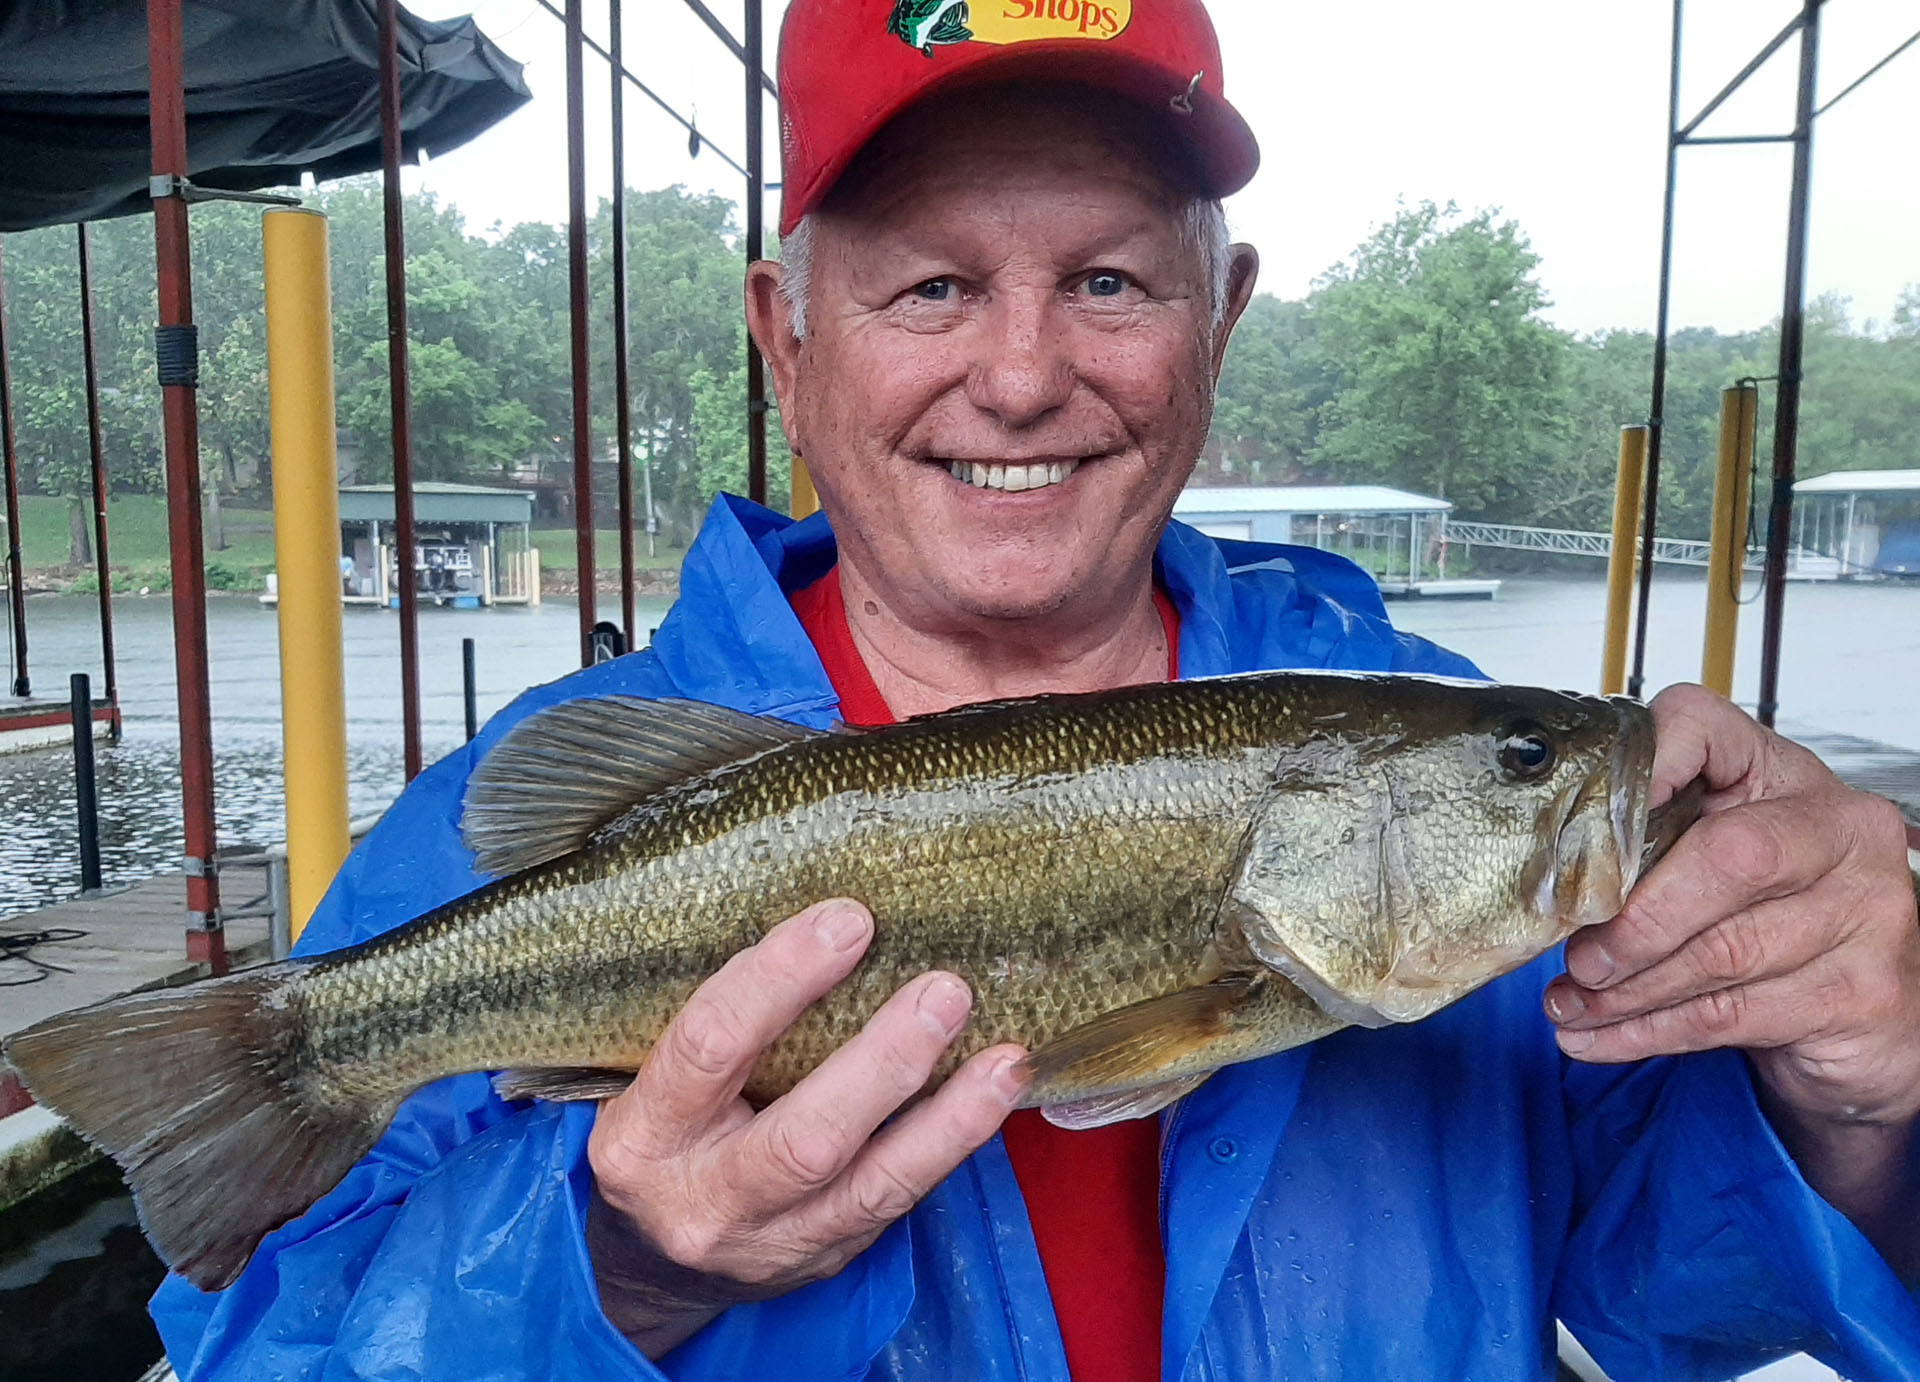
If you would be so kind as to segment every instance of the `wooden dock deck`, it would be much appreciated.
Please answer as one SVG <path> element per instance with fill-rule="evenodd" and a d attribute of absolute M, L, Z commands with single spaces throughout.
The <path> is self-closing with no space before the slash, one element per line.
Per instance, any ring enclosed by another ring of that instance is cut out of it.
<path fill-rule="evenodd" d="M 1920 752 L 1844 734 L 1833 733 L 1790 722 L 1782 722 L 1779 731 L 1813 751 L 1849 786 L 1889 798 L 1901 811 L 1909 827 L 1909 844 L 1920 849 Z"/>
<path fill-rule="evenodd" d="M 205 976 L 206 967 L 186 960 L 184 932 L 186 909 L 184 873 L 154 877 L 130 887 L 102 891 L 0 919 L 0 934 L 15 938 L 43 933 L 49 938 L 26 947 L 10 947 L 0 962 L 0 1038 L 48 1017 L 136 990 L 181 984 Z M 222 863 L 221 884 L 230 959 L 236 968 L 268 956 L 271 914 L 266 860 L 243 855 Z M 0 1068 L 0 1117 L 25 1103 L 13 1084 L 11 1072 Z"/>

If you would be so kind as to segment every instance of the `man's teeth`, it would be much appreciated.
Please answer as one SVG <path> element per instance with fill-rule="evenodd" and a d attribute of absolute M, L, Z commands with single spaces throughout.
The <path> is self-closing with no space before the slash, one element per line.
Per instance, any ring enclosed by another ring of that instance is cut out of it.
<path fill-rule="evenodd" d="M 949 462 L 947 468 L 955 478 L 977 487 L 1000 489 L 1010 492 L 1041 488 L 1062 482 L 1078 468 L 1080 461 L 1072 460 L 1023 465 L 987 464 L 958 461 Z"/>

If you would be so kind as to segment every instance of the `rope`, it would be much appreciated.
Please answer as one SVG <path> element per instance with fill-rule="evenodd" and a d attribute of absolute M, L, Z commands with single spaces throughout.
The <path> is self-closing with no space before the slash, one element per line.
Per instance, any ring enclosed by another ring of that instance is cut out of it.
<path fill-rule="evenodd" d="M 21 986 L 42 981 L 54 972 L 71 973 L 67 967 L 34 956 L 30 952 L 39 945 L 79 940 L 89 933 L 75 928 L 52 928 L 0 934 L 0 962 L 17 960 L 31 967 L 35 971 L 25 977 L 0 979 L 0 987 Z"/>

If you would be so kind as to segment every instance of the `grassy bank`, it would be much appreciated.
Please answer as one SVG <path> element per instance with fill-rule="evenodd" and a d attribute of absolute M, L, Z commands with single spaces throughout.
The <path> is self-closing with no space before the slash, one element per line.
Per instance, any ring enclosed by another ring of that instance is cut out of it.
<path fill-rule="evenodd" d="M 108 507 L 108 547 L 116 589 L 164 588 L 170 583 L 167 518 L 164 497 L 156 495 L 110 496 Z M 29 587 L 71 589 L 95 589 L 93 570 L 70 566 L 68 504 L 64 499 L 33 495 L 21 496 L 22 559 Z M 226 549 L 204 551 L 209 586 L 216 589 L 258 589 L 264 585 L 264 575 L 275 563 L 272 531 L 233 532 L 231 527 L 271 525 L 270 511 L 222 506 L 223 523 L 229 527 Z"/>
<path fill-rule="evenodd" d="M 576 564 L 576 535 L 572 527 L 564 528 L 540 528 L 532 531 L 531 543 L 540 553 L 542 571 L 574 571 Z M 685 555 L 685 550 L 659 542 L 657 554 L 649 558 L 645 534 L 635 534 L 635 563 L 638 570 L 673 570 L 678 568 Z M 620 563 L 618 531 L 609 529 L 597 529 L 595 535 L 595 566 L 600 571 L 617 570 Z"/>
<path fill-rule="evenodd" d="M 108 545 L 116 590 L 165 589 L 170 584 L 167 518 L 164 497 L 156 495 L 111 496 L 108 513 Z M 22 495 L 22 557 L 29 589 L 94 590 L 93 571 L 71 566 L 67 502 L 57 497 Z M 216 551 L 208 544 L 204 557 L 210 588 L 260 590 L 276 562 L 270 510 L 222 506 L 222 519 L 228 530 L 226 549 Z M 535 529 L 531 540 L 540 553 L 543 571 L 572 575 L 575 564 L 575 533 L 571 528 Z M 685 551 L 662 543 L 654 556 L 648 557 L 644 535 L 636 536 L 636 565 L 640 571 L 676 572 Z M 619 563 L 618 533 L 604 528 L 596 533 L 596 564 L 602 572 L 617 571 Z"/>

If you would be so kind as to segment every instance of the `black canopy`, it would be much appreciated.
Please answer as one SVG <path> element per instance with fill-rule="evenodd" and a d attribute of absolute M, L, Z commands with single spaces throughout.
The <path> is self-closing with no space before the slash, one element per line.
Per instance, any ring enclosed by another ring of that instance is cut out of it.
<path fill-rule="evenodd" d="M 190 179 L 208 188 L 251 190 L 296 183 L 304 171 L 324 180 L 380 167 L 376 0 L 182 0 Z M 146 0 L 0 0 L 0 232 L 128 214 L 150 209 Z M 438 152 L 464 143 L 529 99 L 520 68 L 466 19 L 432 23 L 401 11 L 399 34 L 405 148 Z"/>

